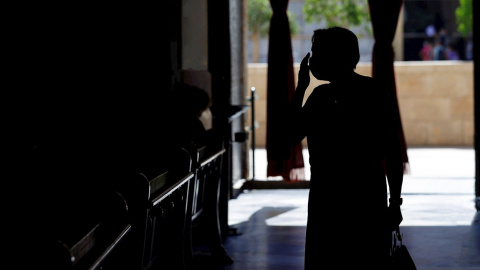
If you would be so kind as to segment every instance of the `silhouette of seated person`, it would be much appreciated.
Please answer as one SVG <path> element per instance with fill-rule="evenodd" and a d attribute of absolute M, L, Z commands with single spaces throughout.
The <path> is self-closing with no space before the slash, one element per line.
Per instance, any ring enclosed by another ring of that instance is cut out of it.
<path fill-rule="evenodd" d="M 337 27 L 315 30 L 312 39 L 311 54 L 307 53 L 301 62 L 298 77 L 298 84 L 291 103 L 291 116 L 289 128 L 291 143 L 297 143 L 306 137 L 308 148 L 311 173 L 305 251 L 305 269 L 319 269 L 328 263 L 337 265 L 338 269 L 388 269 L 389 255 L 392 239 L 392 230 L 397 229 L 403 218 L 400 209 L 400 198 L 403 179 L 403 163 L 400 141 L 397 135 L 398 121 L 394 116 L 394 105 L 392 97 L 373 78 L 356 73 L 355 69 L 360 57 L 357 36 L 348 29 Z M 314 79 L 324 82 L 316 86 L 303 105 L 306 90 L 310 83 L 310 71 Z M 388 201 L 387 182 L 390 193 L 390 205 Z"/>
<path fill-rule="evenodd" d="M 170 104 L 171 108 L 171 122 L 173 133 L 172 140 L 178 145 L 184 145 L 188 143 L 193 143 L 198 149 L 207 145 L 207 129 L 200 118 L 205 111 L 208 110 L 211 104 L 211 100 L 209 94 L 204 90 L 198 87 L 184 83 L 179 83 L 175 85 Z"/>
<path fill-rule="evenodd" d="M 171 99 L 172 111 L 173 139 L 176 145 L 181 146 L 191 143 L 198 149 L 203 147 L 207 148 L 206 153 L 210 153 L 208 148 L 213 145 L 213 151 L 217 150 L 216 145 L 221 142 L 214 129 L 207 124 L 209 120 L 209 109 L 211 105 L 211 100 L 209 94 L 204 90 L 198 87 L 184 83 L 180 83 L 175 86 L 172 101 Z M 206 218 L 205 231 L 200 233 L 199 238 L 205 239 L 208 247 L 210 248 L 214 263 L 222 265 L 233 263 L 233 259 L 228 255 L 223 245 L 218 222 L 213 222 L 216 216 L 212 208 L 204 208 L 203 215 L 209 215 Z M 212 189 L 217 190 L 214 181 L 207 181 L 206 186 L 206 192 L 207 196 L 218 196 L 217 192 L 212 192 Z M 211 202 L 212 197 L 204 200 Z M 201 121 L 207 114 L 206 121 Z"/>

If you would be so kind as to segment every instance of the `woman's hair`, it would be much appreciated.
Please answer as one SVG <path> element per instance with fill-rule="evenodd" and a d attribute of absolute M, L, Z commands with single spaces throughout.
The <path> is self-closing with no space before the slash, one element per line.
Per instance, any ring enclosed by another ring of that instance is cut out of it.
<path fill-rule="evenodd" d="M 360 58 L 358 40 L 357 36 L 350 30 L 345 28 L 334 26 L 336 27 L 325 28 L 314 30 L 314 33 L 312 37 L 312 51 L 315 47 L 321 51 L 325 50 L 327 51 L 322 53 L 328 53 L 337 60 L 339 65 L 350 67 L 355 70 Z"/>

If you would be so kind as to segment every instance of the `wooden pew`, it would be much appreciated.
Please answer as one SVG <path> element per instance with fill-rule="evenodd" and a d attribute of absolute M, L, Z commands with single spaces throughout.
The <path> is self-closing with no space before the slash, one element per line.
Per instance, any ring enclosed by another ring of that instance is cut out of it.
<path fill-rule="evenodd" d="M 81 200 L 93 200 L 95 209 L 87 207 L 71 213 L 63 213 L 65 216 L 70 215 L 69 222 L 61 225 L 69 224 L 68 228 L 64 226 L 54 239 L 48 239 L 45 243 L 52 243 L 54 246 L 45 245 L 46 251 L 42 260 L 49 269 L 70 269 L 74 270 L 89 269 L 118 269 L 121 267 L 127 266 L 131 263 L 129 255 L 130 249 L 128 244 L 132 227 L 127 218 L 127 211 L 128 207 L 125 200 L 121 194 L 112 190 L 103 194 L 102 198 L 98 200 L 94 200 L 94 198 L 80 197 L 76 199 Z M 88 205 L 87 201 L 79 202 Z M 98 215 L 93 211 L 97 211 Z"/>
<path fill-rule="evenodd" d="M 164 164 L 158 164 L 158 169 L 150 164 L 135 171 L 131 167 L 121 168 L 109 175 L 110 179 L 102 183 L 100 191 L 96 186 L 82 185 L 82 189 L 76 191 L 69 200 L 76 202 L 76 207 L 66 206 L 51 212 L 58 217 L 50 223 L 57 223 L 52 231 L 61 228 L 60 232 L 49 234 L 42 242 L 48 247 L 42 255 L 44 261 L 36 266 L 44 265 L 50 269 L 70 269 L 74 270 L 93 269 L 186 269 L 188 259 L 185 258 L 185 244 L 190 233 L 190 218 L 186 219 L 189 206 L 189 187 L 195 176 L 191 170 L 192 162 L 188 152 L 180 148 L 172 152 L 158 153 L 162 157 L 152 162 L 170 160 Z M 63 198 L 71 197 L 64 194 Z M 76 190 L 73 186 L 70 190 Z"/>
<path fill-rule="evenodd" d="M 192 141 L 186 148 L 192 157 L 192 163 L 193 171 L 195 175 L 189 195 L 191 201 L 187 214 L 191 219 L 190 239 L 186 246 L 188 248 L 186 258 L 192 258 L 192 265 L 195 254 L 195 249 L 205 244 L 210 250 L 212 259 L 221 264 L 229 264 L 233 262 L 227 254 L 223 246 L 222 234 L 219 222 L 219 208 L 221 203 L 220 198 L 220 192 L 222 172 L 222 168 L 224 160 L 224 155 L 226 151 L 223 145 L 223 141 L 212 132 L 208 134 L 209 137 L 206 145 L 195 145 Z"/>
<path fill-rule="evenodd" d="M 191 157 L 184 149 L 178 148 L 174 152 L 158 153 L 160 155 L 167 155 L 168 163 L 162 171 L 154 170 L 146 170 L 138 173 L 135 183 L 129 182 L 123 187 L 132 206 L 132 221 L 134 234 L 136 238 L 136 247 L 141 243 L 140 265 L 139 269 L 185 269 L 184 245 L 190 226 L 186 215 L 189 202 L 188 197 L 190 184 L 195 175 L 191 170 Z"/>

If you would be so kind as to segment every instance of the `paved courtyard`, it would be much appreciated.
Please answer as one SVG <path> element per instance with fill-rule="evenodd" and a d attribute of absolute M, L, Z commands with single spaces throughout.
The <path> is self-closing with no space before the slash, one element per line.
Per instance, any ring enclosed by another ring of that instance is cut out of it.
<path fill-rule="evenodd" d="M 401 209 L 404 217 L 401 227 L 404 237 L 404 242 L 409 249 L 417 265 L 418 270 L 459 269 L 480 269 L 480 218 L 475 206 L 475 153 L 473 148 L 410 148 L 408 152 L 410 164 L 410 173 L 405 175 L 402 195 L 404 202 Z M 233 226 L 247 222 L 252 215 L 262 209 L 288 209 L 265 219 L 265 227 L 284 226 L 299 228 L 301 233 L 306 223 L 307 213 L 307 201 L 308 189 L 264 189 L 258 190 L 245 191 L 236 198 L 230 201 L 229 224 Z M 277 178 L 266 178 L 266 153 L 265 149 L 257 149 L 255 153 L 256 167 L 255 180 L 282 180 Z M 308 152 L 304 150 L 305 163 L 308 169 Z M 306 178 L 309 179 L 309 172 L 306 168 Z"/>

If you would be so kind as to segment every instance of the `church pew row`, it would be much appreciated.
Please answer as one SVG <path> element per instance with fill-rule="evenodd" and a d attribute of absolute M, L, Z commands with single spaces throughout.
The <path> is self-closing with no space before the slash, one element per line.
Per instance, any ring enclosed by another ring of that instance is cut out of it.
<path fill-rule="evenodd" d="M 80 211 L 69 211 L 69 222 L 61 223 L 62 233 L 55 234 L 54 244 L 49 247 L 44 261 L 52 269 L 188 269 L 192 269 L 194 252 L 195 247 L 204 243 L 213 250 L 223 250 L 218 223 L 219 186 L 221 182 L 222 161 L 225 150 L 221 141 L 210 145 L 198 147 L 190 143 L 168 154 L 168 166 L 161 166 L 162 170 L 138 171 L 125 171 L 115 174 L 106 187 L 96 192 L 97 196 L 91 197 L 88 192 L 78 192 L 71 200 L 76 202 L 76 209 Z"/>

